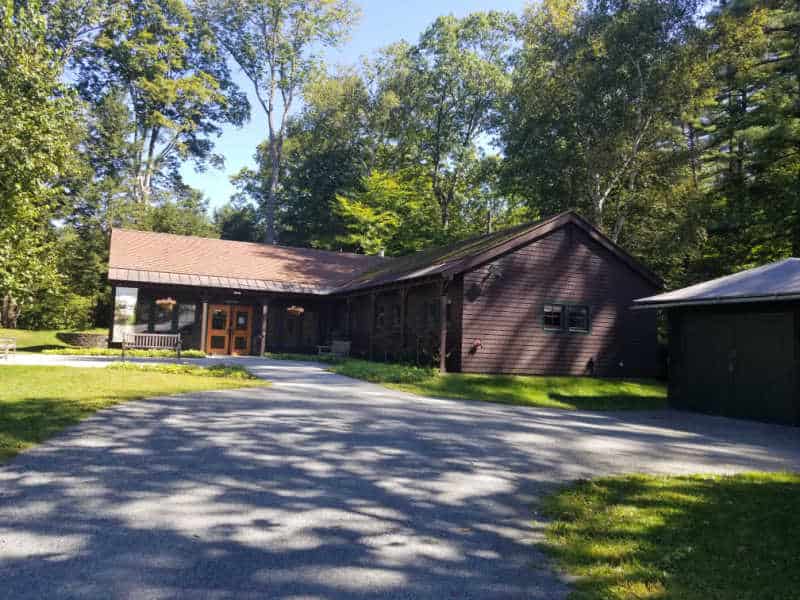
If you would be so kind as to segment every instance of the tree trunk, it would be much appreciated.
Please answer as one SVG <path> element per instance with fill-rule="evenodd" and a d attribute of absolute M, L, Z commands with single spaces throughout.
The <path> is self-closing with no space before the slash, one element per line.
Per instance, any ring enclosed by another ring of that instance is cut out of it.
<path fill-rule="evenodd" d="M 3 328 L 16 329 L 19 312 L 17 303 L 11 295 L 7 293 L 3 298 L 2 304 L 0 307 L 0 324 Z"/>
<path fill-rule="evenodd" d="M 277 203 L 277 192 L 279 183 L 280 171 L 280 163 L 282 151 L 282 140 L 272 133 L 273 129 L 270 124 L 270 144 L 269 148 L 270 160 L 270 174 L 268 191 L 264 207 L 264 212 L 266 224 L 265 236 L 264 241 L 268 244 L 275 244 L 277 241 L 275 222 L 275 215 Z"/>
<path fill-rule="evenodd" d="M 271 169 L 268 193 L 264 209 L 266 222 L 265 243 L 270 244 L 276 244 L 275 214 L 275 209 L 277 202 L 277 191 L 279 172 L 277 164 L 273 161 Z"/>

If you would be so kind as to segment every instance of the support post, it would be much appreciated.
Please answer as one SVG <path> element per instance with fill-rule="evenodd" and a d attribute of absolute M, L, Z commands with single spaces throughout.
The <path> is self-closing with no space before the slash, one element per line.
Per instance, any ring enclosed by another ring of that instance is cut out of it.
<path fill-rule="evenodd" d="M 373 343 L 375 324 L 375 309 L 376 295 L 374 292 L 369 294 L 370 302 L 368 334 L 368 359 L 373 360 Z"/>
<path fill-rule="evenodd" d="M 405 360 L 406 328 L 405 322 L 406 320 L 406 310 L 407 288 L 404 287 L 399 290 L 400 310 L 400 342 L 401 360 Z"/>
<path fill-rule="evenodd" d="M 201 334 L 200 347 L 201 351 L 205 353 L 206 351 L 207 326 L 208 316 L 208 304 L 207 300 L 203 300 L 202 303 L 201 330 Z"/>
<path fill-rule="evenodd" d="M 116 290 L 116 286 L 112 284 L 111 289 L 110 316 L 109 330 L 108 333 L 107 347 L 110 348 L 112 347 L 115 316 Z"/>
<path fill-rule="evenodd" d="M 352 300 L 349 296 L 346 300 L 345 314 L 345 318 L 344 335 L 347 339 L 352 341 L 351 320 Z"/>
<path fill-rule="evenodd" d="M 447 288 L 445 283 L 443 281 L 440 291 L 440 362 L 439 367 L 441 373 L 446 373 L 446 353 L 447 331 Z"/>
<path fill-rule="evenodd" d="M 261 337 L 260 344 L 260 356 L 263 356 L 266 350 L 267 325 L 268 311 L 268 300 L 264 298 L 262 305 Z"/>

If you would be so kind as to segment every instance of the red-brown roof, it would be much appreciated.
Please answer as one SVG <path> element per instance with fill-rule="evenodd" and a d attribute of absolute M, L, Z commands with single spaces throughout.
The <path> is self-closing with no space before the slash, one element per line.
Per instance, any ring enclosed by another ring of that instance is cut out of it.
<path fill-rule="evenodd" d="M 118 281 L 273 291 L 312 293 L 325 293 L 344 284 L 368 269 L 385 260 L 378 257 L 291 247 L 120 229 L 112 230 L 109 264 L 109 280 Z"/>
<path fill-rule="evenodd" d="M 566 211 L 550 218 L 471 238 L 446 246 L 423 251 L 376 265 L 355 278 L 336 292 L 345 292 L 431 276 L 453 276 L 469 270 L 534 241 L 569 223 L 580 228 L 593 239 L 641 276 L 657 286 L 662 286 L 659 277 L 605 236 L 595 227 L 573 211 Z"/>
<path fill-rule="evenodd" d="M 327 251 L 116 229 L 112 232 L 108 279 L 117 282 L 130 282 L 317 294 L 340 293 L 432 276 L 449 277 L 469 270 L 529 243 L 567 224 L 575 225 L 640 275 L 657 286 L 662 285 L 659 278 L 573 211 L 569 211 L 547 219 L 395 259 Z"/>

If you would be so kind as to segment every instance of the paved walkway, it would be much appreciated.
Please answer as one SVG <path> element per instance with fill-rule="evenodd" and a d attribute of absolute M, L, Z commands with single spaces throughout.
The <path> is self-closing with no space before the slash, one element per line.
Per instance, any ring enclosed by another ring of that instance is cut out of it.
<path fill-rule="evenodd" d="M 614 472 L 730 472 L 743 469 L 800 469 L 799 430 L 673 412 L 613 413 L 563 412 L 419 398 L 330 374 L 311 364 L 244 360 L 253 371 L 276 382 L 271 388 L 204 393 L 126 403 L 104 411 L 0 468 L 0 598 L 250 598 L 301 599 L 428 598 L 438 600 L 480 598 L 564 598 L 567 588 L 532 544 L 541 535 L 531 516 L 535 499 L 562 481 Z"/>

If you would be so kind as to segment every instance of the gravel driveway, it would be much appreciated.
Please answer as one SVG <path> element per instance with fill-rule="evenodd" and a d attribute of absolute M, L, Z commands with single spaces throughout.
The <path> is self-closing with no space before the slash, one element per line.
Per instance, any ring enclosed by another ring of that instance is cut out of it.
<path fill-rule="evenodd" d="M 252 370 L 276 382 L 271 388 L 205 393 L 126 403 L 103 412 L 0 468 L 0 598 L 277 598 L 289 600 L 329 598 L 430 598 L 438 600 L 478 598 L 562 598 L 567 588 L 533 545 L 540 534 L 531 517 L 535 498 L 562 481 L 616 472 L 729 472 L 743 469 L 800 470 L 800 430 L 672 412 L 624 413 L 562 412 L 418 398 L 323 372 L 311 364 L 250 361 Z"/>

